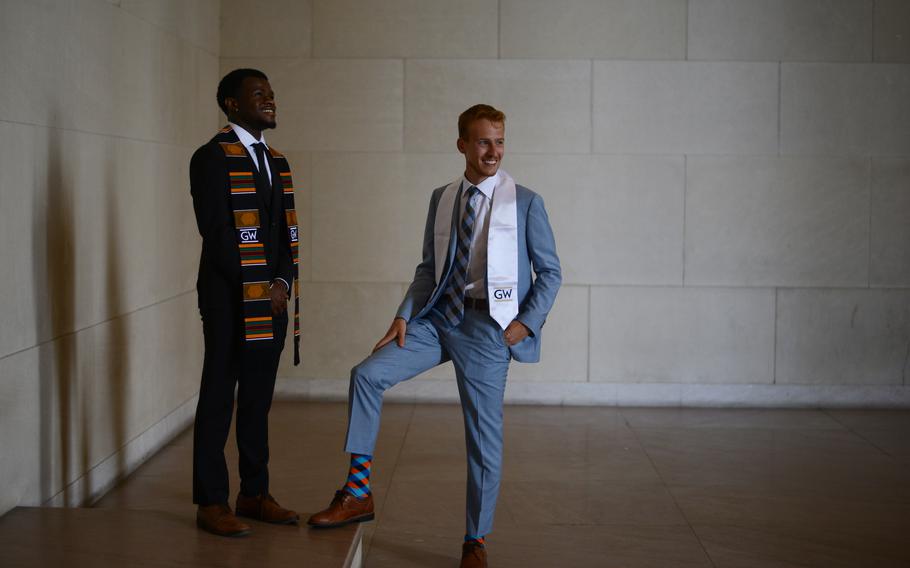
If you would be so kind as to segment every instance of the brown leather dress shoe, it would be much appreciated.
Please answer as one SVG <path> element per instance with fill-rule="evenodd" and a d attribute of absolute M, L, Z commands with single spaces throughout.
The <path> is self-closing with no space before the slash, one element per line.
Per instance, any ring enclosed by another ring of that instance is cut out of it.
<path fill-rule="evenodd" d="M 233 513 L 227 504 L 214 504 L 216 505 L 199 506 L 197 510 L 197 526 L 202 529 L 219 536 L 234 537 L 247 536 L 250 532 L 250 526 L 240 521 Z"/>
<path fill-rule="evenodd" d="M 464 543 L 462 549 L 462 556 L 460 566 L 462 568 L 487 568 L 487 557 L 485 547 L 478 543 L 473 541 Z"/>
<path fill-rule="evenodd" d="M 372 493 L 363 499 L 359 499 L 345 491 L 341 490 L 336 492 L 330 506 L 326 509 L 311 516 L 307 522 L 311 526 L 323 528 L 337 527 L 351 523 L 367 521 L 374 519 L 374 511 Z"/>
<path fill-rule="evenodd" d="M 296 524 L 299 520 L 299 516 L 295 511 L 283 508 L 277 502 L 270 494 L 249 497 L 242 494 L 238 494 L 236 506 L 237 515 L 269 523 L 278 524 Z"/>

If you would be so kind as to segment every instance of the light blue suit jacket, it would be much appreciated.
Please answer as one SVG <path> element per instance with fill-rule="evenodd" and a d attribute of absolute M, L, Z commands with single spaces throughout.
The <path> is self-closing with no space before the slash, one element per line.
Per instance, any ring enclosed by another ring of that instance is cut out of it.
<path fill-rule="evenodd" d="M 532 332 L 527 338 L 510 348 L 512 357 L 517 361 L 530 363 L 538 362 L 540 357 L 541 329 L 554 302 L 561 283 L 561 269 L 555 245 L 555 241 L 542 198 L 528 188 L 516 185 L 518 252 L 518 292 L 519 312 L 516 318 Z M 426 315 L 444 291 L 435 280 L 435 264 L 434 231 L 437 207 L 446 186 L 435 189 L 431 198 L 425 229 L 422 260 L 416 269 L 414 278 L 396 315 L 408 321 Z M 441 281 L 446 283 L 451 272 L 457 237 L 455 233 L 459 219 L 461 191 L 455 203 L 449 249 Z M 532 281 L 532 266 L 536 277 Z"/>

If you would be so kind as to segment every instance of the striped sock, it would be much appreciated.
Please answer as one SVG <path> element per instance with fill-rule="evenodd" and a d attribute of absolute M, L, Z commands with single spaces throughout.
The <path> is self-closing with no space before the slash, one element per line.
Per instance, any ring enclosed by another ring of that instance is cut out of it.
<path fill-rule="evenodd" d="M 477 537 L 473 537 L 466 534 L 464 538 L 465 543 L 471 542 L 475 542 L 479 544 L 480 546 L 484 547 L 485 545 L 485 541 L 483 536 Z"/>
<path fill-rule="evenodd" d="M 372 456 L 368 455 L 351 453 L 351 464 L 348 477 L 344 490 L 359 499 L 363 499 L 370 495 L 370 476 L 372 460 Z"/>

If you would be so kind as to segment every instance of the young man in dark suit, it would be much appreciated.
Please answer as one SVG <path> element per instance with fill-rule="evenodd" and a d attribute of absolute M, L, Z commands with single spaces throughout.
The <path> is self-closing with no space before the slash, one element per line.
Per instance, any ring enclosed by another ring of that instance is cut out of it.
<path fill-rule="evenodd" d="M 268 418 L 279 360 L 287 332 L 289 295 L 295 285 L 297 231 L 290 171 L 283 156 L 266 145 L 262 131 L 276 127 L 274 94 L 265 73 L 251 69 L 239 69 L 227 74 L 219 83 L 217 101 L 230 124 L 194 153 L 190 165 L 191 191 L 198 228 L 203 240 L 197 284 L 198 302 L 203 324 L 205 355 L 194 433 L 193 501 L 198 505 L 197 523 L 200 528 L 221 536 L 244 536 L 251 527 L 237 518 L 228 504 L 229 484 L 224 452 L 233 412 L 235 384 L 237 388 L 236 436 L 239 453 L 240 490 L 236 503 L 237 515 L 272 523 L 297 523 L 298 513 L 281 507 L 269 493 L 268 458 Z"/>

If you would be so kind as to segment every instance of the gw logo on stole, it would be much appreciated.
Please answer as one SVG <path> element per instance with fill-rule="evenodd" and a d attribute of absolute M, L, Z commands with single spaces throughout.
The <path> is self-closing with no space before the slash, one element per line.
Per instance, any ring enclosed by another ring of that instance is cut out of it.
<path fill-rule="evenodd" d="M 494 300 L 499 302 L 511 300 L 514 289 L 513 287 L 507 287 L 503 288 L 494 288 L 493 294 Z"/>
<path fill-rule="evenodd" d="M 297 242 L 298 240 L 298 227 L 296 226 L 293 226 L 289 227 L 290 238 L 291 242 Z"/>
<path fill-rule="evenodd" d="M 242 243 L 256 242 L 258 238 L 258 228 L 246 228 L 240 230 L 240 239 Z"/>

